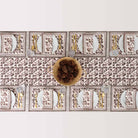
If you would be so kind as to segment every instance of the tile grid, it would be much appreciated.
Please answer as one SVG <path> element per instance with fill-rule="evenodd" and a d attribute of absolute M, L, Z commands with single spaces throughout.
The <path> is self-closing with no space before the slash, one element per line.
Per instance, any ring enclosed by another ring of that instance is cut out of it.
<path fill-rule="evenodd" d="M 9 62 L 13 62 L 12 57 L 14 60 L 18 59 L 23 63 L 25 64 L 25 69 L 22 70 L 26 73 L 29 73 L 25 70 L 28 69 L 35 69 L 36 67 L 37 72 L 35 72 L 34 76 L 37 76 L 39 78 L 37 75 L 38 73 L 39 75 L 39 68 L 38 70 L 39 65 L 45 68 L 41 68 L 40 66 L 40 69 L 46 69 L 49 67 L 44 65 L 49 61 L 46 60 L 49 60 L 50 62 L 50 64 L 55 64 L 53 63 L 57 60 L 53 57 L 59 57 L 57 56 L 52 57 L 52 60 L 51 62 L 50 60 L 51 56 L 50 57 L 48 56 L 43 55 L 43 56 L 32 58 L 34 57 L 29 57 L 26 55 L 27 56 L 23 58 L 25 59 L 20 59 L 20 57 L 17 58 L 12 56 L 10 57 L 9 58 Z M 26 111 L 28 111 L 28 105 L 30 100 L 28 96 L 29 96 L 29 92 L 30 94 L 29 88 L 32 84 L 37 86 L 38 88 L 42 86 L 46 86 L 44 87 L 46 88 L 50 86 L 53 90 L 52 86 L 56 86 L 56 85 L 60 86 L 55 82 L 53 81 L 53 77 L 48 78 L 46 77 L 43 78 L 45 82 L 41 84 L 41 83 L 38 82 L 41 81 L 40 79 L 37 83 L 33 84 L 33 82 L 29 83 L 31 85 L 28 85 L 27 81 L 28 81 L 26 77 L 25 76 L 25 81 L 18 84 L 25 84 L 27 90 L 26 101 Z M 102 58 L 102 56 L 100 59 L 106 58 L 104 59 L 110 59 L 109 46 L 110 48 L 109 39 L 109 32 L 107 32 L 107 40 L 104 40 L 107 42 L 105 46 L 106 46 L 106 52 L 105 50 L 106 56 Z M 106 98 L 107 106 L 107 111 L 110 111 L 111 107 L 110 108 L 111 103 L 111 87 L 114 87 L 112 84 L 108 93 L 107 91 L 107 100 Z M 66 96 L 66 100 L 65 102 L 67 103 L 66 107 L 66 111 L 69 111 L 70 98 L 73 98 L 68 96 L 72 93 L 68 90 L 74 86 L 71 87 L 67 87 Z M 88 89 L 88 88 L 92 88 L 93 90 L 92 86 L 95 86 L 90 84 L 85 83 L 88 84 L 83 86 L 77 84 L 75 87 L 77 88 L 77 86 L 81 86 L 81 87 L 83 91 L 82 93 L 84 94 L 88 94 L 88 93 L 84 91 Z M 80 56 L 76 56 L 74 57 L 80 59 L 82 58 L 84 60 L 90 59 L 93 57 L 93 61 L 91 62 L 97 62 L 97 60 L 95 60 L 98 56 L 96 57 L 91 56 L 87 56 L 82 55 L 80 58 Z M 136 76 L 135 74 L 131 75 L 136 77 L 134 78 L 137 79 L 138 72 L 137 65 L 138 60 L 137 57 L 130 58 L 128 57 L 130 61 L 128 62 L 135 60 L 136 64 L 135 69 L 136 67 Z M 70 47 L 69 42 L 70 41 L 69 36 L 69 32 L 67 32 L 67 41 L 65 46 L 66 48 L 66 56 L 70 55 L 69 54 L 68 47 Z M 30 44 L 29 39 L 30 32 L 27 32 L 26 38 L 26 53 L 29 51 L 27 51 Z M 134 87 L 137 87 L 138 83 L 136 80 L 136 84 L 131 85 Z M 45 108 L 39 111 L 50 111 Z M 2 57 L 1 60 L 3 60 L 7 61 L 8 60 L 4 57 Z M 122 61 L 125 61 L 127 57 L 120 57 L 119 59 L 126 58 Z M 3 63 L 1 62 L 1 67 L 9 67 L 6 65 L 7 66 L 2 65 Z M 37 63 L 31 65 L 31 59 L 32 61 Z M 39 93 L 41 93 L 41 91 L 45 91 L 45 89 L 41 89 Z M 92 92 L 92 97 L 94 97 L 94 92 Z M 34 97 L 34 102 L 36 102 L 38 104 L 35 98 Z M 3 80 L 3 77 L 0 77 L 1 81 Z M 20 100 L 22 98 L 20 94 L 19 96 Z M 138 111 L 136 110 L 131 110 L 131 109 L 128 111 Z M 37 62 L 43 62 L 42 65 L 39 63 Z M 14 87 L 15 83 L 11 83 Z M 99 88 L 103 87 L 101 86 L 103 85 L 99 85 Z M 34 78 L 34 82 L 37 79 L 37 78 Z M 82 110 L 87 111 L 89 110 L 86 110 L 82 108 Z M 79 32 L 83 34 L 85 32 Z M 92 34 L 94 32 L 88 32 Z M 108 64 L 110 60 L 107 60 Z M 0 81 L 0 85 L 2 86 L 2 84 Z M 58 92 L 51 92 L 53 93 L 53 94 Z M 84 104 L 87 104 L 88 101 L 84 101 L 87 102 Z M 99 108 L 99 111 L 103 111 L 105 110 L 100 110 Z M 14 97 L 14 95 L 12 98 L 13 101 Z M 81 92 L 81 88 L 80 90 L 79 94 Z M 50 97 L 45 97 L 46 99 Z M 57 107 L 56 109 L 58 111 L 59 111 Z M 72 110 L 75 111 L 79 111 L 77 110 Z M 52 79 L 52 83 L 50 82 Z M 10 83 L 8 83 L 7 87 Z M 21 90 L 24 88 L 20 88 Z M 135 99 L 131 99 L 129 100 L 133 100 Z M 41 100 L 38 102 L 42 102 Z M 97 109 L 94 111 L 98 111 Z M 95 110 L 91 110 L 89 111 L 93 111 Z M 16 61 L 15 64 L 13 65 L 16 65 Z M 26 66 L 27 64 L 28 68 Z M 31 81 L 31 80 L 32 79 L 28 80 Z M 127 85 L 125 86 L 124 84 L 125 88 Z M 17 95 L 19 93 L 18 91 Z M 99 106 L 101 106 L 100 103 Z M 26 64 L 24 63 L 27 62 Z M 11 67 L 10 70 L 12 69 Z M 1 73 L 0 75 L 2 76 Z M 47 95 L 47 90 L 46 93 Z M 16 93 L 15 95 L 17 96 Z M 119 111 L 121 110 L 116 110 Z M 127 111 L 129 110 L 124 110 Z M 90 37 L 89 39 L 91 39 Z M 82 57 L 84 56 L 84 58 Z M 55 90 L 56 91 L 56 87 Z M 2 89 L 1 91 L 3 91 Z M 37 94 L 36 96 L 38 96 Z M 118 102 L 120 102 L 119 100 Z M 46 104 L 45 106 L 47 106 Z M 36 106 L 35 108 L 37 108 Z M 18 111 L 17 109 L 16 111 Z M 63 111 L 62 109 L 61 111 Z M 53 60 L 54 59 L 54 62 Z M 31 74 L 31 71 L 30 72 Z M 8 79 L 7 80 L 8 82 Z"/>

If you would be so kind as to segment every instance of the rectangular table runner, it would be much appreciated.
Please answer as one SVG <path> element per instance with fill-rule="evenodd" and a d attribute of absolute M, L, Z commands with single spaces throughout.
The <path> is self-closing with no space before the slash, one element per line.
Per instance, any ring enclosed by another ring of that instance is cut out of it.
<path fill-rule="evenodd" d="M 0 111 L 51 111 L 110 111 L 115 112 L 122 111 L 129 111 L 138 112 L 138 32 L 86 32 L 82 31 L 62 32 L 48 32 L 44 31 L 40 32 L 36 31 L 26 32 L 0 32 Z M 57 60 L 66 56 L 71 56 L 78 60 L 82 66 L 83 72 L 81 79 L 73 86 L 64 86 L 59 84 L 54 78 L 52 72 L 52 68 Z"/>

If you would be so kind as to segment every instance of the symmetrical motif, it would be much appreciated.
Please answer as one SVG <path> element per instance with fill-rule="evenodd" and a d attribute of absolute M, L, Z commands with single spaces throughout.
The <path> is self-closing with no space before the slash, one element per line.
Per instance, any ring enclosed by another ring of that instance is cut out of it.
<path fill-rule="evenodd" d="M 26 93 L 25 86 L 8 87 L 7 87 L 4 86 L 0 88 L 0 111 L 24 111 L 25 109 L 25 97 Z"/>
<path fill-rule="evenodd" d="M 65 111 L 66 105 L 65 107 L 66 103 L 65 101 L 66 95 L 66 89 L 61 87 L 56 88 L 50 87 L 52 88 L 38 87 L 40 88 L 36 87 L 30 87 L 30 111 L 58 111 L 60 110 Z"/>
<path fill-rule="evenodd" d="M 70 44 L 69 48 L 70 52 L 71 50 L 75 51 L 75 56 L 85 55 L 90 56 L 105 56 L 106 46 L 106 33 L 104 32 L 70 32 Z"/>
<path fill-rule="evenodd" d="M 128 32 L 110 32 L 110 56 L 138 56 L 138 33 L 130 32 L 132 33 Z"/>
<path fill-rule="evenodd" d="M 107 104 L 106 106 L 107 101 L 107 97 L 105 92 L 100 89 L 102 88 L 92 88 L 76 87 L 71 87 L 70 94 L 70 110 L 73 111 L 77 110 L 90 111 L 94 110 L 96 111 L 100 110 L 103 111 L 107 109 Z"/>
<path fill-rule="evenodd" d="M 31 55 L 40 56 L 58 56 L 60 57 L 65 56 L 66 41 L 67 37 L 66 34 L 67 36 L 66 32 L 30 32 L 30 44 L 29 49 L 34 53 Z"/>
<path fill-rule="evenodd" d="M 26 38 L 26 33 L 24 32 L 12 32 L 8 33 L 0 33 L 0 56 L 25 56 L 25 52 Z"/>
<path fill-rule="evenodd" d="M 113 87 L 112 89 L 112 93 L 110 94 L 112 94 L 111 98 L 112 102 L 111 109 L 113 111 L 127 111 L 132 110 L 134 111 L 138 109 L 138 88 L 134 87 L 132 88 L 128 87 L 130 88 L 126 87 Z"/>

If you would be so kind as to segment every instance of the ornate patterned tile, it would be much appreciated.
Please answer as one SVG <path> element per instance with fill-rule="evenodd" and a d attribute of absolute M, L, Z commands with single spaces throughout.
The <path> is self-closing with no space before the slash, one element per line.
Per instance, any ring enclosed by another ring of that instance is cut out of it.
<path fill-rule="evenodd" d="M 1 86 L 0 89 L 0 111 L 25 111 L 26 101 L 26 90 L 24 85 L 20 86 L 16 86 L 12 87 L 11 86 L 5 87 L 7 86 Z"/>
<path fill-rule="evenodd" d="M 110 32 L 110 46 L 109 48 L 110 56 L 116 56 L 120 57 L 125 56 L 138 56 L 138 32 Z"/>
<path fill-rule="evenodd" d="M 112 88 L 111 99 L 111 110 L 114 111 L 136 111 L 138 107 L 138 103 L 137 98 L 138 88 L 136 87 L 114 87 Z"/>
<path fill-rule="evenodd" d="M 73 111 L 105 111 L 107 108 L 107 96 L 106 92 L 102 91 L 100 87 L 98 88 L 91 87 L 87 88 L 83 87 L 77 87 L 73 86 L 72 88 L 71 86 L 70 93 L 70 110 Z"/>
<path fill-rule="evenodd" d="M 24 32 L 3 32 L 1 33 L 0 34 L 0 56 L 25 56 L 26 40 L 26 33 Z"/>
<path fill-rule="evenodd" d="M 50 88 L 44 87 L 30 87 L 30 91 L 29 89 L 30 95 L 30 111 L 65 111 L 66 109 L 66 88 L 62 87 L 48 87 Z"/>
<path fill-rule="evenodd" d="M 90 56 L 105 56 L 106 46 L 106 32 L 70 32 L 69 50 L 70 51 L 72 50 L 75 51 L 75 56 L 81 56 L 85 55 Z"/>
<path fill-rule="evenodd" d="M 39 56 L 52 56 L 56 57 L 56 56 L 60 57 L 65 56 L 67 37 L 67 33 L 65 32 L 30 32 L 30 36 L 29 34 L 30 40 L 29 38 L 30 44 L 29 49 L 32 54 L 32 55 Z"/>

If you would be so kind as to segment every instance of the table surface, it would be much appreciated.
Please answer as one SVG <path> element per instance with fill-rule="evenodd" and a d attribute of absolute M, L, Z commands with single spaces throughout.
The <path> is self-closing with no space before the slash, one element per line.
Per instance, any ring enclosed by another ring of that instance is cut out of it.
<path fill-rule="evenodd" d="M 39 32 L 32 31 L 30 32 L 0 32 L 1 39 L 0 48 L 0 91 L 0 110 L 3 111 L 124 111 L 138 111 L 138 78 L 137 80 L 138 72 L 138 40 L 137 36 L 138 32 L 103 32 L 89 31 L 56 32 L 52 31 L 47 33 L 43 31 Z M 81 79 L 74 85 L 67 87 L 59 84 L 55 79 L 53 75 L 53 67 L 57 60 L 66 56 L 72 56 L 77 59 L 81 66 L 83 71 Z"/>
<path fill-rule="evenodd" d="M 115 2 L 112 0 L 96 0 L 98 1 L 88 0 L 84 1 L 80 0 L 73 1 L 73 0 L 68 1 L 58 0 L 50 0 L 52 1 L 42 0 L 39 4 L 38 1 L 27 0 L 21 1 L 14 0 L 12 1 L 6 0 L 1 2 L 0 15 L 1 19 L 0 28 L 1 31 L 19 31 L 23 30 L 50 31 L 62 31 L 60 30 L 69 31 L 73 30 L 84 31 L 137 31 L 138 29 L 137 25 L 138 21 L 136 17 L 137 9 L 137 0 L 129 1 L 118 0 Z M 117 137 L 121 138 L 125 137 L 126 138 L 131 136 L 136 137 L 137 133 L 136 126 L 138 121 L 137 117 L 137 113 L 131 113 L 95 112 L 57 112 L 52 113 L 50 112 L 43 113 L 17 112 L 13 113 L 9 112 L 0 112 L 0 122 L 1 136 L 8 138 L 11 136 L 24 138 L 25 137 L 40 137 L 42 138 L 47 137 L 56 138 L 54 137 L 62 138 L 66 137 L 66 138 L 70 137 L 77 138 L 90 137 L 94 136 L 99 138 L 103 137 L 107 138 L 112 136 L 113 138 Z M 34 15 L 34 9 L 38 11 Z"/>

